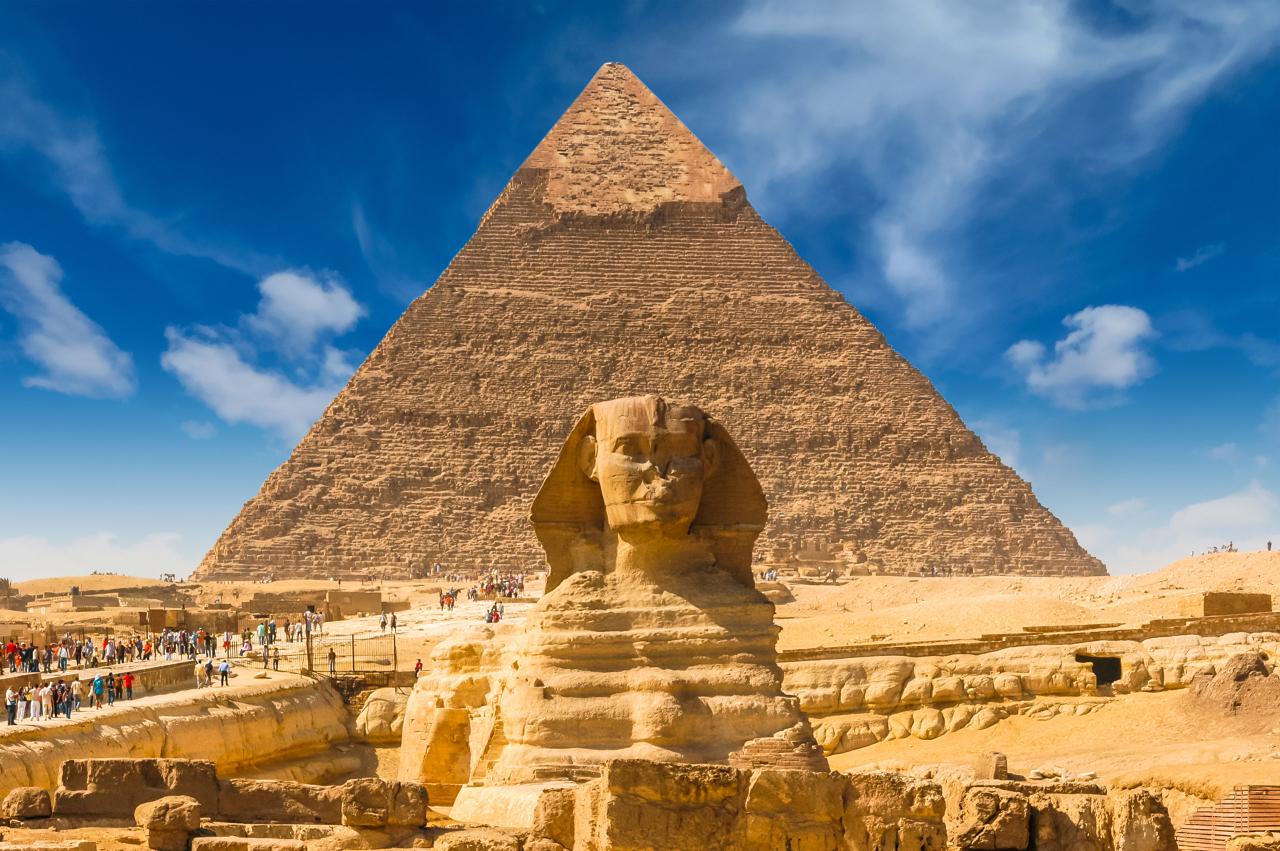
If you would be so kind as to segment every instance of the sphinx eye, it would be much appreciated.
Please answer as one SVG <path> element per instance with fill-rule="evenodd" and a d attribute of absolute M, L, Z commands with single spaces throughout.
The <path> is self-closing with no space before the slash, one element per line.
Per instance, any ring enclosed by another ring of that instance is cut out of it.
<path fill-rule="evenodd" d="M 636 457 L 642 454 L 642 448 L 638 439 L 634 437 L 620 438 L 615 445 L 615 453 Z"/>

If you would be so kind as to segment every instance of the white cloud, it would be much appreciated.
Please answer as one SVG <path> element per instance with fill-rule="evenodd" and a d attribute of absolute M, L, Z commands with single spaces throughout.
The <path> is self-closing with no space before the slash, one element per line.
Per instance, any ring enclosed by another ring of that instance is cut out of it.
<path fill-rule="evenodd" d="M 1107 511 L 1111 516 L 1120 518 L 1125 517 L 1129 517 L 1141 513 L 1146 507 L 1146 502 L 1141 498 L 1131 498 L 1114 504 L 1108 507 Z"/>
<path fill-rule="evenodd" d="M 303 434 L 341 388 L 341 382 L 327 382 L 312 386 L 299 386 L 279 372 L 262 369 L 246 361 L 234 345 L 214 337 L 191 336 L 171 326 L 165 331 L 169 349 L 161 357 L 162 366 L 177 377 L 186 390 L 209 406 L 217 416 L 230 424 L 245 423 L 274 430 L 289 439 L 295 439 Z"/>
<path fill-rule="evenodd" d="M 1199 247 L 1190 257 L 1181 257 L 1177 258 L 1174 269 L 1179 272 L 1185 272 L 1211 260 L 1222 254 L 1225 246 L 1221 243 Z"/>
<path fill-rule="evenodd" d="M 199 327 L 192 329 L 166 328 L 168 347 L 160 360 L 163 367 L 177 377 L 187 392 L 204 402 L 223 421 L 234 424 L 243 423 L 272 430 L 293 441 L 302 435 L 344 385 L 355 368 L 347 354 L 327 341 L 349 330 L 365 312 L 339 278 L 294 270 L 273 274 L 260 282 L 261 300 L 253 313 L 241 317 L 238 328 Z M 260 363 L 263 350 L 278 351 L 290 367 L 288 373 Z"/>
<path fill-rule="evenodd" d="M 1089 548 L 1111 568 L 1118 573 L 1153 570 L 1193 553 L 1202 553 L 1212 547 L 1233 543 L 1241 551 L 1262 549 L 1267 541 L 1280 541 L 1280 497 L 1255 480 L 1242 489 L 1224 496 L 1188 505 L 1171 513 L 1166 521 L 1152 526 L 1136 526 L 1131 521 L 1122 527 L 1111 528 L 1099 525 L 1076 528 L 1078 535 L 1082 529 L 1088 530 Z"/>
<path fill-rule="evenodd" d="M 1065 407 L 1077 408 L 1117 401 L 1116 394 L 1143 381 L 1154 372 L 1155 364 L 1143 347 L 1155 334 L 1148 315 L 1138 308 L 1116 305 L 1104 305 L 1086 308 L 1065 318 L 1062 323 L 1070 330 L 1067 336 L 1055 344 L 1053 356 L 1048 358 L 1046 347 L 1037 341 L 1022 340 L 1007 349 L 1006 358 L 1022 375 L 1031 391 Z"/>
<path fill-rule="evenodd" d="M 213 423 L 206 421 L 185 420 L 181 424 L 181 428 L 184 433 L 193 440 L 207 440 L 217 435 L 217 428 Z"/>
<path fill-rule="evenodd" d="M 255 313 L 244 318 L 246 326 L 281 351 L 294 358 L 311 351 L 319 337 L 326 334 L 341 334 L 351 329 L 366 312 L 339 279 L 290 270 L 273 274 L 260 281 L 261 300 Z"/>
<path fill-rule="evenodd" d="M 1229 462 L 1239 460 L 1242 456 L 1240 448 L 1235 442 L 1228 442 L 1211 448 L 1207 453 L 1208 457 L 1213 460 Z"/>
<path fill-rule="evenodd" d="M 222 265 L 252 274 L 263 268 L 265 260 L 248 252 L 189 238 L 173 224 L 132 206 L 126 200 L 109 161 L 103 142 L 91 121 L 66 116 L 33 95 L 11 63 L 0 61 L 0 156 L 19 158 L 34 154 L 53 186 L 64 195 L 89 224 L 118 228 L 132 238 L 147 242 L 168 253 L 209 259 Z M 24 168 L 22 173 L 32 173 L 32 169 Z"/>
<path fill-rule="evenodd" d="M 60 288 L 63 272 L 55 258 L 40 253 L 27 244 L 14 242 L 0 245 L 0 306 L 15 316 L 20 324 L 19 344 L 24 355 L 41 369 L 40 373 L 23 379 L 23 384 L 71 395 L 118 398 L 131 395 L 136 389 L 133 359 L 113 343 L 102 328 L 72 304 Z"/>
<path fill-rule="evenodd" d="M 885 282 L 914 328 L 951 327 L 986 307 L 980 280 L 964 268 L 962 228 L 985 208 L 1033 192 L 1051 199 L 1067 164 L 1096 175 L 1128 167 L 1169 138 L 1192 107 L 1234 75 L 1268 55 L 1280 40 L 1280 7 L 1268 0 L 1222 3 L 1177 0 L 1151 7 L 1113 9 L 1123 25 L 1101 25 L 1068 0 L 1031 0 L 1010 4 L 978 4 L 931 0 L 867 3 L 750 0 L 732 28 L 748 57 L 768 55 L 770 62 L 740 62 L 747 71 L 733 77 L 727 103 L 736 146 L 727 153 L 757 200 L 771 201 L 781 186 L 832 172 L 860 176 L 880 205 L 866 227 Z M 1084 123 L 1073 118 L 1083 97 L 1092 99 L 1094 119 Z M 718 55 L 707 76 L 721 72 L 724 59 Z M 691 47 L 687 68 L 699 60 Z M 813 203 L 806 186 L 801 203 Z"/>
<path fill-rule="evenodd" d="M 179 551 L 180 535 L 166 532 L 151 534 L 131 542 L 123 542 L 114 534 L 103 532 L 74 538 L 65 542 L 55 542 L 42 537 L 22 536 L 0 539 L 0 563 L 5 566 L 5 577 L 17 582 L 38 578 L 85 575 L 95 571 L 107 571 L 130 575 L 157 577 L 162 573 L 186 574 L 193 566 L 190 558 Z"/>

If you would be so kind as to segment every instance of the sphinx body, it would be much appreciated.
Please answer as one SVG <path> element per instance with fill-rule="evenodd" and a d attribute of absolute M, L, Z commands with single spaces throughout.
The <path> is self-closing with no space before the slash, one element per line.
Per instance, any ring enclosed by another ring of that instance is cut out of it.
<path fill-rule="evenodd" d="M 402 777 L 432 780 L 432 738 L 468 741 L 471 782 L 482 772 L 486 783 L 514 783 L 576 775 L 612 758 L 825 768 L 797 699 L 782 692 L 772 604 L 753 587 L 751 549 L 763 526 L 767 507 L 758 482 L 723 427 L 698 410 L 645 395 L 593 405 L 575 427 L 532 507 L 532 522 L 549 561 L 547 592 L 530 613 L 523 630 L 487 650 L 444 649 L 443 673 L 418 683 L 406 717 Z M 484 718 L 484 732 L 457 729 L 464 719 Z M 454 657 L 478 660 L 472 668 L 449 667 Z M 451 734 L 425 717 L 451 719 Z"/>

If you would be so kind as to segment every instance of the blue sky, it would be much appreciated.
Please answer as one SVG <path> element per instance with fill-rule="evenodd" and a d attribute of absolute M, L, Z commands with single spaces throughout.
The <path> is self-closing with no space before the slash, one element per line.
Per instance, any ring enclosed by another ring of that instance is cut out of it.
<path fill-rule="evenodd" d="M 966 420 L 1115 573 L 1148 568 L 1229 540 L 1253 549 L 1280 537 L 1280 161 L 1280 5 L 1258 2 L 817 3 L 502 4 L 472 11 L 418 3 L 0 3 L 0 574 L 18 578 L 102 569 L 186 574 L 412 299 L 430 284 L 472 232 L 483 210 L 601 62 L 625 61 L 743 181 L 754 206 L 936 384 Z"/>

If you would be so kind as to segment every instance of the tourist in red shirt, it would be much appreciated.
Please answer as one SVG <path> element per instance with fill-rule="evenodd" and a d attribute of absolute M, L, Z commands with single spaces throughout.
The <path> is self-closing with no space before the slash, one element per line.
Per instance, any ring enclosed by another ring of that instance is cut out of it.
<path fill-rule="evenodd" d="M 123 683 L 126 699 L 132 700 L 133 696 L 133 687 L 134 679 L 132 673 L 126 672 L 123 677 Z"/>

